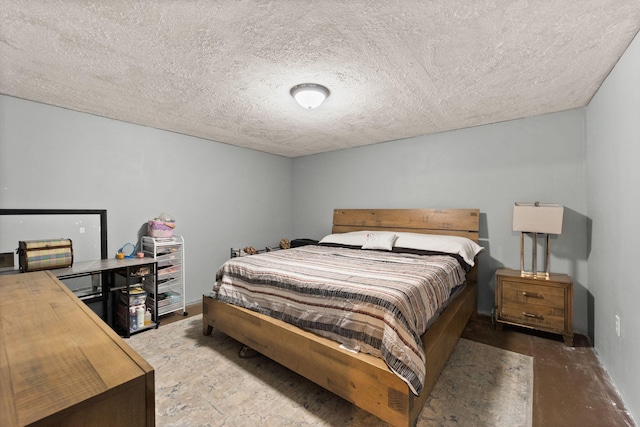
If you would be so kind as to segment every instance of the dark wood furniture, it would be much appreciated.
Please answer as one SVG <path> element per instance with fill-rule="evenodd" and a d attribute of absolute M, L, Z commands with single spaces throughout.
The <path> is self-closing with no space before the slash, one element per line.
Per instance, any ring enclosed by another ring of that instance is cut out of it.
<path fill-rule="evenodd" d="M 0 426 L 44 425 L 81 425 L 104 426 L 122 425 L 155 426 L 154 369 L 132 349 L 109 327 L 49 271 L 28 273 L 0 276 Z"/>
<path fill-rule="evenodd" d="M 495 312 L 495 319 L 499 329 L 504 323 L 563 335 L 564 343 L 569 346 L 573 345 L 573 283 L 570 276 L 563 274 L 551 273 L 549 279 L 542 277 L 523 277 L 519 270 L 507 269 L 500 269 L 496 271 Z"/>
<path fill-rule="evenodd" d="M 355 354 L 340 348 L 338 343 L 304 331 L 296 327 L 249 310 L 220 302 L 207 296 L 203 297 L 203 332 L 206 336 L 215 328 L 380 418 L 394 426 L 414 426 L 428 396 L 470 317 L 477 312 L 477 263 L 467 276 L 468 284 L 443 312 L 422 338 L 426 354 L 426 379 L 423 391 L 419 396 L 414 395 L 405 383 L 392 372 L 381 359 L 362 353 Z M 374 210 L 348 209 L 334 211 L 333 233 L 363 230 L 381 231 L 386 230 L 464 236 L 477 242 L 479 227 L 479 209 L 434 210 L 430 209 L 382 209 Z"/>

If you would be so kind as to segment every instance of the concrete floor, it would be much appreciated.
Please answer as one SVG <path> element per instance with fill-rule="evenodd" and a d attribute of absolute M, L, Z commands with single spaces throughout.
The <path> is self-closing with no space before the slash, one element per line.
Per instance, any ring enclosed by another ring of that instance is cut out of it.
<path fill-rule="evenodd" d="M 567 426 L 593 427 L 602 426 L 635 426 L 634 421 L 627 412 L 608 375 L 601 365 L 587 337 L 580 335 L 574 336 L 574 347 L 566 347 L 560 335 L 550 334 L 505 325 L 501 332 L 494 328 L 489 317 L 480 316 L 467 324 L 463 337 L 474 341 L 534 357 L 533 427 Z"/>

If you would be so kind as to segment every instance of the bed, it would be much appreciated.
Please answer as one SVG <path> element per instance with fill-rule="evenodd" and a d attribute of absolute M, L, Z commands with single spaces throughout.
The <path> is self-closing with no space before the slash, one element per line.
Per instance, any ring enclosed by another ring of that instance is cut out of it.
<path fill-rule="evenodd" d="M 424 357 L 424 376 L 417 396 L 407 381 L 394 373 L 382 359 L 363 352 L 355 353 L 329 338 L 325 338 L 264 314 L 220 301 L 208 295 L 203 296 L 203 332 L 206 336 L 215 328 L 380 418 L 393 426 L 413 426 L 428 396 L 470 317 L 475 314 L 477 303 L 477 262 L 465 275 L 466 281 L 430 327 L 420 338 Z M 423 209 L 376 209 L 372 210 L 352 209 L 338 209 L 334 211 L 332 234 L 349 233 L 365 230 L 374 233 L 389 231 L 400 233 L 416 233 L 458 236 L 477 242 L 479 226 L 479 209 L 447 209 L 443 210 Z"/>

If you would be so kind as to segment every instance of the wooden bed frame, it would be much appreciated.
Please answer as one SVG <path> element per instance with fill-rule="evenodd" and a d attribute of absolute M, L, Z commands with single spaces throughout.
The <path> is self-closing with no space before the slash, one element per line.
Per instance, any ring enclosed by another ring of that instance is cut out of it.
<path fill-rule="evenodd" d="M 305 331 L 286 323 L 246 309 L 220 302 L 207 296 L 203 297 L 203 333 L 208 336 L 215 328 L 394 426 L 414 426 L 427 398 L 469 319 L 477 310 L 477 265 L 467 274 L 467 285 L 449 305 L 422 338 L 426 354 L 426 378 L 424 388 L 420 395 L 414 395 L 403 381 L 388 369 L 383 360 L 364 353 L 355 354 L 339 348 L 339 343 Z M 443 210 L 423 209 L 378 209 L 374 210 L 352 209 L 334 210 L 332 233 L 339 233 L 362 230 L 383 231 L 381 230 L 463 236 L 477 242 L 479 227 L 479 209 L 447 209 Z"/>

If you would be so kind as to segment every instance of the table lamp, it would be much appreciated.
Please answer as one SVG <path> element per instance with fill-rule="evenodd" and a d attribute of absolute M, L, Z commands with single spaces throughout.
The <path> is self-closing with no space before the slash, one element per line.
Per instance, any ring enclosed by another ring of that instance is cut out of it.
<path fill-rule="evenodd" d="M 520 264 L 521 276 L 538 278 L 537 263 L 537 234 L 546 234 L 546 240 L 545 271 L 544 276 L 548 280 L 550 276 L 549 268 L 550 246 L 549 235 L 554 234 L 558 235 L 562 233 L 563 211 L 563 206 L 555 204 L 545 204 L 537 202 L 516 202 L 514 206 L 513 215 L 513 231 L 520 231 Z M 532 271 L 525 271 L 524 264 L 524 233 L 531 233 L 533 241 L 532 252 Z"/>

